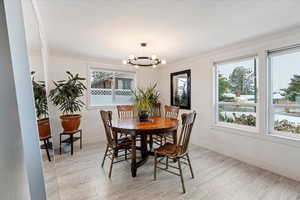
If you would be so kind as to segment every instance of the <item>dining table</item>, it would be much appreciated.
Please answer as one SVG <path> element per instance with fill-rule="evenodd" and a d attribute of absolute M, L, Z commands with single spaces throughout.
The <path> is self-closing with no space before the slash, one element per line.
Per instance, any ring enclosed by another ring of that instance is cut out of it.
<path fill-rule="evenodd" d="M 152 116 L 146 121 L 140 121 L 138 117 L 129 118 L 121 119 L 117 119 L 112 121 L 112 131 L 116 138 L 118 133 L 126 134 L 130 135 L 132 141 L 131 152 L 131 169 L 132 177 L 136 177 L 137 173 L 137 168 L 145 164 L 149 156 L 150 155 L 154 155 L 152 149 L 148 149 L 148 139 L 147 139 L 149 135 L 166 134 L 172 134 L 174 145 L 177 141 L 177 129 L 179 123 L 177 119 L 170 118 L 158 116 Z M 141 156 L 139 160 L 137 160 L 137 150 L 141 150 Z M 137 138 L 140 138 L 140 146 L 137 146 Z"/>

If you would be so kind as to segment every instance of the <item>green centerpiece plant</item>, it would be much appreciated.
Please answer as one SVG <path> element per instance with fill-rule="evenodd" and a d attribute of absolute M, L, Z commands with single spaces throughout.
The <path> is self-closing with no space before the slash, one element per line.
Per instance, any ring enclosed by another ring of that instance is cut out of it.
<path fill-rule="evenodd" d="M 155 84 L 151 86 L 146 88 L 137 88 L 137 90 L 133 91 L 134 101 L 135 99 L 135 105 L 138 112 L 139 120 L 142 121 L 148 121 L 149 119 L 149 115 L 152 111 L 156 103 L 157 105 L 158 101 L 160 95 L 157 89 L 156 90 L 157 84 Z"/>

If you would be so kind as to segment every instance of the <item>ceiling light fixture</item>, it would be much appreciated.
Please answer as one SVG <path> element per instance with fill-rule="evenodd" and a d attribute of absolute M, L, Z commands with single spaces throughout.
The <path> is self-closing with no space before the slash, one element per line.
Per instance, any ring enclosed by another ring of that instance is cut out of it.
<path fill-rule="evenodd" d="M 129 64 L 135 66 L 137 69 L 140 65 L 140 67 L 151 67 L 155 68 L 160 64 L 166 64 L 166 60 L 161 59 L 156 56 L 157 55 L 147 56 L 141 56 L 129 55 L 127 59 L 122 61 L 124 65 L 125 65 Z M 146 47 L 147 45 L 147 43 L 141 43 L 140 45 L 142 49 Z"/>

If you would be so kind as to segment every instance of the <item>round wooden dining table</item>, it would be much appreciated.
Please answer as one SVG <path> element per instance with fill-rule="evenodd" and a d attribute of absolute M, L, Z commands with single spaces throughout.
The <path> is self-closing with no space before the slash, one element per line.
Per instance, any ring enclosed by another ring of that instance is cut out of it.
<path fill-rule="evenodd" d="M 131 135 L 132 142 L 131 155 L 132 153 L 131 160 L 131 169 L 132 177 L 136 177 L 137 168 L 144 164 L 147 160 L 148 156 L 152 154 L 153 156 L 153 152 L 147 148 L 147 136 L 153 134 L 153 135 L 158 134 L 172 134 L 174 143 L 178 142 L 177 141 L 177 136 L 178 120 L 176 119 L 154 116 L 156 117 L 149 117 L 149 121 L 143 122 L 139 122 L 138 118 L 120 119 L 112 121 L 112 130 L 115 135 L 119 133 L 125 133 Z M 141 151 L 141 159 L 137 162 L 137 149 Z M 138 135 L 141 140 L 139 148 L 136 144 L 136 139 Z"/>

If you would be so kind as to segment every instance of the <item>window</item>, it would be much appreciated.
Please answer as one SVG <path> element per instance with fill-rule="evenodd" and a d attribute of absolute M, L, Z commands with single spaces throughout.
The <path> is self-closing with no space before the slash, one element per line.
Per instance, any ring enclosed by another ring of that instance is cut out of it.
<path fill-rule="evenodd" d="M 270 82 L 270 97 L 269 104 L 270 102 L 269 131 L 272 133 L 278 134 L 284 136 L 300 138 L 300 48 L 290 48 L 292 49 L 279 50 L 270 52 L 268 58 L 269 58 Z"/>
<path fill-rule="evenodd" d="M 216 84 L 216 100 L 215 104 L 216 116 L 216 124 L 221 125 L 229 126 L 234 128 L 243 127 L 257 127 L 257 79 L 256 81 L 257 73 L 257 68 L 256 70 L 257 61 L 256 57 L 249 57 L 251 58 L 242 59 L 228 62 L 224 62 L 216 64 L 215 76 Z"/>
<path fill-rule="evenodd" d="M 95 69 L 91 69 L 89 73 L 90 84 L 89 97 L 90 95 L 89 102 L 89 106 L 103 106 L 107 105 L 128 104 L 132 104 L 133 102 L 132 90 L 136 89 L 135 88 L 135 73 L 126 72 L 110 71 Z"/>

